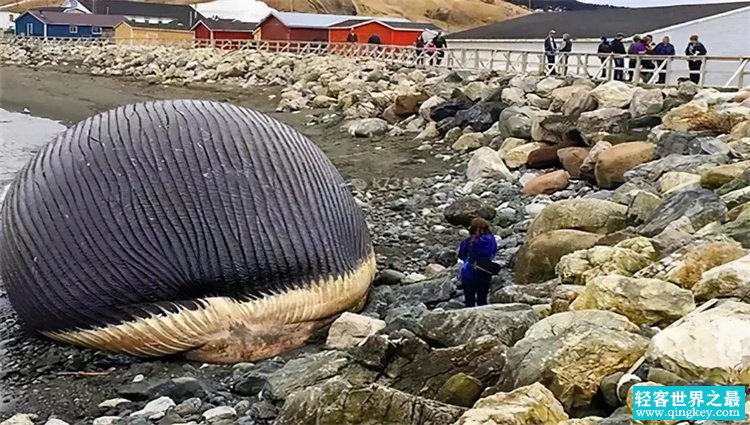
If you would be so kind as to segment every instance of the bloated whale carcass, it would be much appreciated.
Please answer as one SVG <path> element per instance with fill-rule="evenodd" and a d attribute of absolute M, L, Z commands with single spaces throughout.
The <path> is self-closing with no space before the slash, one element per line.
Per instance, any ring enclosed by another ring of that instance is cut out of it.
<path fill-rule="evenodd" d="M 101 113 L 72 126 L 36 154 L 14 178 L 2 204 L 0 230 L 0 274 L 11 303 L 26 327 L 56 340 L 91 348 L 148 357 L 181 353 L 190 360 L 227 363 L 268 358 L 303 343 L 317 329 L 343 311 L 361 308 L 377 269 L 365 218 L 338 171 L 313 143 L 294 129 L 258 112 L 220 102 L 185 100 L 136 103 Z"/>

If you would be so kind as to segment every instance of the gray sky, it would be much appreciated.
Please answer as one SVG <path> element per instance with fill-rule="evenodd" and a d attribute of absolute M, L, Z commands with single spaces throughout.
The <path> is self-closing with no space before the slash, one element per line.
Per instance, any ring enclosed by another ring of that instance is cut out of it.
<path fill-rule="evenodd" d="M 746 1 L 748 0 L 579 0 L 585 3 L 602 4 L 608 4 L 616 6 L 641 7 L 651 7 L 673 5 L 690 4 L 724 3 Z"/>

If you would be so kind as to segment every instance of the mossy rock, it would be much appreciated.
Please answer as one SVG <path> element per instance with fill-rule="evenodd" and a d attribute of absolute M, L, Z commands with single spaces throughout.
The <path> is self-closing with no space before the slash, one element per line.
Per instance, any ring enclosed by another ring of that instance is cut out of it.
<path fill-rule="evenodd" d="M 517 257 L 514 271 L 517 284 L 523 284 L 544 282 L 555 277 L 555 268 L 561 257 L 576 251 L 591 248 L 601 239 L 602 235 L 576 230 L 555 230 L 532 238 L 525 243 L 519 252 Z"/>
<path fill-rule="evenodd" d="M 478 379 L 464 373 L 457 373 L 447 380 L 438 392 L 436 399 L 441 402 L 464 407 L 472 407 L 480 397 L 484 387 Z"/>

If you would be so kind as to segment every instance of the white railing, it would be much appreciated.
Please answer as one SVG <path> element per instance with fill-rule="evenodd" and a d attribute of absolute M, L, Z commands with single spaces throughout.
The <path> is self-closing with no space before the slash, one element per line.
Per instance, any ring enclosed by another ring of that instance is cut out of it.
<path fill-rule="evenodd" d="M 615 80 L 629 81 L 635 84 L 647 84 L 659 86 L 676 84 L 680 79 L 692 77 L 702 86 L 729 88 L 741 88 L 750 84 L 750 56 L 723 57 L 715 56 L 688 57 L 684 56 L 600 55 L 593 53 L 569 53 L 556 55 L 552 64 L 543 52 L 489 49 L 485 48 L 448 48 L 432 53 L 409 46 L 369 45 L 365 44 L 258 40 L 169 40 L 152 38 L 134 39 L 87 38 L 0 37 L 0 44 L 30 44 L 81 45 L 102 46 L 115 44 L 119 46 L 166 46 L 178 48 L 213 48 L 237 51 L 254 51 L 266 53 L 287 53 L 303 55 L 333 55 L 349 57 L 374 59 L 414 67 L 475 71 L 496 71 L 523 74 L 548 75 L 569 75 L 585 77 L 600 81 Z M 688 60 L 697 61 L 701 66 L 692 71 L 688 69 Z"/>

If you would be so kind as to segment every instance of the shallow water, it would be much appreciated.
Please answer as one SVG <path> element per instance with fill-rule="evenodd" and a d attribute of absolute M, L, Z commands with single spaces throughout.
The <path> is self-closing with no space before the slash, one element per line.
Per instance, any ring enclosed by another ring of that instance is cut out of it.
<path fill-rule="evenodd" d="M 7 111 L 0 108 L 0 194 L 15 175 L 36 152 L 56 135 L 65 130 L 65 126 L 55 121 L 30 115 Z"/>

